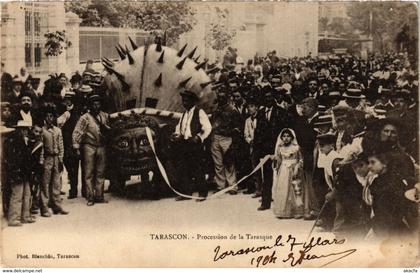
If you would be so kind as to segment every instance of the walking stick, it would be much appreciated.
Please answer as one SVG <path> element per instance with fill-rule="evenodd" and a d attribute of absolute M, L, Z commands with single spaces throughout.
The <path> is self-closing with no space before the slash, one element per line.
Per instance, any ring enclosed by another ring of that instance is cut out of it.
<path fill-rule="evenodd" d="M 310 237 L 315 227 L 315 226 L 319 219 L 325 207 L 328 202 L 329 201 L 325 201 L 322 207 L 321 208 L 319 213 L 309 233 L 306 240 L 308 240 Z"/>

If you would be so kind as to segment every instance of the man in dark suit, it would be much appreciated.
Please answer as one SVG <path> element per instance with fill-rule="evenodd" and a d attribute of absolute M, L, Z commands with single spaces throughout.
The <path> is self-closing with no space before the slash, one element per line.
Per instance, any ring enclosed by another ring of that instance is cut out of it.
<path fill-rule="evenodd" d="M 243 177 L 248 174 L 251 170 L 251 165 L 249 149 L 249 144 L 245 141 L 244 137 L 245 121 L 249 115 L 247 109 L 245 100 L 241 91 L 239 88 L 233 89 L 232 97 L 235 109 L 238 113 L 240 118 L 239 119 L 240 125 L 239 130 L 240 128 L 240 134 L 237 134 L 236 137 L 238 139 L 234 139 L 234 142 L 237 146 L 235 167 L 238 174 L 239 179 Z M 242 189 L 246 188 L 245 183 L 239 185 L 239 188 Z"/>
<path fill-rule="evenodd" d="M 264 134 L 265 132 L 263 153 L 261 154 L 261 158 L 267 154 L 273 154 L 278 135 L 282 129 L 289 127 L 290 123 L 288 111 L 278 106 L 274 97 L 272 87 L 269 88 L 264 88 L 263 91 L 265 91 L 264 97 L 265 107 L 261 109 L 260 118 L 261 123 L 265 125 Z M 262 198 L 262 203 L 258 210 L 265 210 L 271 208 L 271 203 L 272 195 L 271 197 L 273 178 L 273 173 L 270 162 L 264 165 L 263 170 Z"/>
<path fill-rule="evenodd" d="M 171 136 L 171 140 L 176 147 L 177 155 L 178 153 L 177 168 L 178 180 L 180 183 L 180 192 L 186 195 L 192 195 L 194 179 L 198 189 L 200 197 L 204 199 L 197 199 L 197 201 L 204 201 L 208 193 L 202 161 L 204 150 L 203 141 L 210 135 L 212 128 L 207 114 L 201 109 L 195 106 L 198 101 L 197 94 L 188 90 L 186 90 L 181 93 L 183 105 L 186 110 L 183 114 L 175 129 L 175 133 Z M 178 196 L 175 201 L 187 200 L 188 198 L 182 196 Z"/>
<path fill-rule="evenodd" d="M 313 175 L 314 177 L 314 151 L 316 139 L 316 133 L 314 124 L 317 122 L 319 114 L 318 111 L 318 104 L 317 100 L 311 97 L 303 99 L 299 107 L 301 108 L 302 116 L 296 117 L 294 124 L 294 131 L 295 131 L 297 140 L 302 152 L 304 161 L 304 172 L 309 191 L 305 196 L 304 204 L 305 206 L 305 212 L 304 219 L 308 220 L 312 220 L 316 218 L 316 214 L 319 207 L 314 192 Z"/>

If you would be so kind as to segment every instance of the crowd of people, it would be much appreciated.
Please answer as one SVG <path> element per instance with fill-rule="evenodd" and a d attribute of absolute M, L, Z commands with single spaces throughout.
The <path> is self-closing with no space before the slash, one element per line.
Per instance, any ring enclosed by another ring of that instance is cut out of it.
<path fill-rule="evenodd" d="M 417 181 L 418 147 L 418 72 L 415 65 L 403 53 L 374 54 L 365 59 L 352 55 L 331 56 L 324 58 L 310 56 L 281 59 L 274 50 L 265 56 L 248 60 L 246 64 L 235 56 L 238 50 L 231 49 L 223 64 L 207 65 L 217 96 L 218 109 L 210 115 L 197 107 L 198 95 L 186 89 L 181 94 L 185 110 L 170 139 L 173 146 L 177 146 L 176 177 L 176 189 L 184 195 L 176 197 L 178 201 L 186 200 L 195 191 L 199 192 L 198 202 L 206 199 L 210 183 L 214 183 L 219 191 L 229 187 L 229 194 L 248 194 L 260 201 L 256 207 L 260 211 L 272 209 L 275 216 L 281 219 L 317 220 L 316 225 L 337 235 L 356 234 L 362 236 L 408 233 L 417 229 L 419 185 Z M 64 165 L 69 175 L 70 191 L 68 198 L 77 198 L 79 160 L 82 159 L 82 194 L 88 201 L 88 205 L 105 202 L 103 191 L 105 177 L 106 153 L 104 137 L 109 119 L 100 102 L 105 93 L 101 84 L 101 74 L 88 69 L 81 75 L 75 73 L 69 83 L 65 74 L 54 75 L 41 87 L 36 87 L 30 75 L 24 82 L 21 76 L 2 77 L 2 102 L 2 122 L 5 127 L 15 127 L 16 131 L 3 138 L 8 141 L 2 163 L 7 175 L 5 184 L 11 186 L 11 199 L 3 205 L 8 211 L 9 225 L 19 225 L 23 222 L 32 222 L 31 214 L 41 210 L 41 216 L 50 216 L 48 206 L 55 213 L 66 214 L 61 202 L 61 173 Z M 237 181 L 251 172 L 267 154 L 271 159 L 258 171 L 238 185 Z M 33 90 L 43 88 L 42 96 Z M 38 155 L 37 146 L 43 147 Z"/>

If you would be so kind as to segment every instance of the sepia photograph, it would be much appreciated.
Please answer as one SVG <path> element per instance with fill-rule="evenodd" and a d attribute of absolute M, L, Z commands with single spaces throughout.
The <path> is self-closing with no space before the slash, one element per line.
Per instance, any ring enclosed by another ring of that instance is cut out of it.
<path fill-rule="evenodd" d="M 76 0 L 72 1 L 1 1 L 1 87 L 0 91 L 1 129 L 1 209 L 0 268 L 16 269 L 89 268 L 400 268 L 399 272 L 416 273 L 420 265 L 419 213 L 420 209 L 419 144 L 418 3 L 412 1 L 155 1 Z"/>

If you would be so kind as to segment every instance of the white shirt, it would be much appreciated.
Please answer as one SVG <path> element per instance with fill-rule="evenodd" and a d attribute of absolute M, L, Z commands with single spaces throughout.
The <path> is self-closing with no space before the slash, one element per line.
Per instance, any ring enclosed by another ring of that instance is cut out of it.
<path fill-rule="evenodd" d="M 254 132 L 257 125 L 257 120 L 256 118 L 252 119 L 252 117 L 248 117 L 245 122 L 244 135 L 245 140 L 249 145 L 254 139 Z"/>
<path fill-rule="evenodd" d="M 269 107 L 271 108 L 266 108 L 266 117 L 268 121 L 270 121 L 272 112 L 272 108 L 274 107 Z"/>
<path fill-rule="evenodd" d="M 23 120 L 31 123 L 32 125 L 32 118 L 31 113 L 29 110 L 28 113 L 26 113 L 22 110 L 20 110 L 20 114 L 21 114 Z"/>
<path fill-rule="evenodd" d="M 184 112 L 183 116 L 182 116 L 175 129 L 175 133 L 178 134 L 182 135 L 185 140 L 186 140 L 192 137 L 191 130 L 191 121 L 194 113 L 195 107 L 195 106 L 189 110 Z M 202 130 L 197 135 L 202 141 L 202 142 L 210 135 L 212 128 L 211 124 L 207 115 L 204 111 L 205 110 L 200 109 L 199 112 L 199 120 L 202 127 Z"/>

